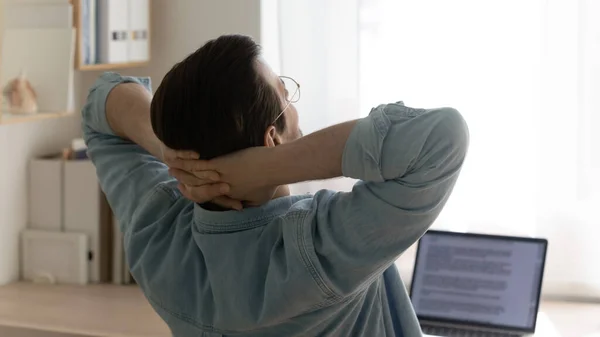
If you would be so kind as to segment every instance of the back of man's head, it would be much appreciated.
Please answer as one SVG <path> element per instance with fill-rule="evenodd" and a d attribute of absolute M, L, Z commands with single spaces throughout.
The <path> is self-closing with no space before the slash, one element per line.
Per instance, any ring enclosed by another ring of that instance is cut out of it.
<path fill-rule="evenodd" d="M 265 130 L 269 127 L 281 112 L 282 104 L 277 92 L 267 81 L 258 69 L 258 59 L 260 55 L 260 47 L 249 37 L 238 35 L 226 35 L 210 41 L 176 65 L 167 73 L 154 95 L 151 106 L 151 120 L 153 129 L 158 137 L 167 147 L 179 150 L 192 150 L 198 152 L 202 159 L 209 159 L 249 147 L 264 145 Z M 276 129 L 283 131 L 285 127 L 284 115 L 275 122 Z"/>

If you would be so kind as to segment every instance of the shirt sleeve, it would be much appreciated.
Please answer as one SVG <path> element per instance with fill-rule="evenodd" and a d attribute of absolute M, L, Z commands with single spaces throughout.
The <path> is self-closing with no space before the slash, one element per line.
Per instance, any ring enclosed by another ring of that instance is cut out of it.
<path fill-rule="evenodd" d="M 348 140 L 344 151 L 342 169 L 345 176 L 361 180 L 347 193 L 331 193 L 323 191 L 316 194 L 313 203 L 314 216 L 302 226 L 306 252 L 319 278 L 318 283 L 332 296 L 345 296 L 358 290 L 389 267 L 409 247 L 419 239 L 437 218 L 453 189 L 467 152 L 469 137 L 468 129 L 464 120 L 457 110 L 449 108 L 429 110 L 412 109 L 401 104 L 387 104 L 374 109 L 368 117 L 358 121 Z"/>
<path fill-rule="evenodd" d="M 106 73 L 99 77 L 89 92 L 86 102 L 82 110 L 82 121 L 83 135 L 88 147 L 88 155 L 95 166 L 97 175 L 102 189 L 106 195 L 109 203 L 118 220 L 122 230 L 126 231 L 131 223 L 135 222 L 136 214 L 157 189 L 165 190 L 175 197 L 174 190 L 176 184 L 173 178 L 169 176 L 167 167 L 137 144 L 116 136 L 107 121 L 105 108 L 107 98 L 112 89 L 122 83 L 137 83 L 144 86 L 147 90 L 151 91 L 150 78 L 127 77 L 114 73 Z M 127 110 L 120 113 L 128 113 Z"/>

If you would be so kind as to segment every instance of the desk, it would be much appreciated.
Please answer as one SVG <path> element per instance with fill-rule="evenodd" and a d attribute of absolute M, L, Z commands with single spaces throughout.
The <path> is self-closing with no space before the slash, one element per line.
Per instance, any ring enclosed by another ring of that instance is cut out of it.
<path fill-rule="evenodd" d="M 105 337 L 169 337 L 170 333 L 167 327 L 150 306 L 137 286 L 91 285 L 86 286 L 44 285 L 24 283 L 16 283 L 0 288 L 0 326 L 46 331 L 84 336 Z M 600 337 L 600 304 L 591 304 L 550 301 L 544 301 L 542 304 L 536 337 Z"/>
<path fill-rule="evenodd" d="M 600 337 L 600 304 L 570 302 L 550 301 L 543 301 L 540 310 L 547 318 L 555 329 L 558 337 Z M 547 335 L 535 334 L 544 337 Z"/>
<path fill-rule="evenodd" d="M 171 337 L 170 331 L 166 325 L 153 310 L 137 286 L 95 285 L 79 286 L 57 285 L 46 285 L 23 283 L 17 283 L 6 286 L 0 287 L 0 326 L 38 330 L 83 336 L 106 337 Z"/>

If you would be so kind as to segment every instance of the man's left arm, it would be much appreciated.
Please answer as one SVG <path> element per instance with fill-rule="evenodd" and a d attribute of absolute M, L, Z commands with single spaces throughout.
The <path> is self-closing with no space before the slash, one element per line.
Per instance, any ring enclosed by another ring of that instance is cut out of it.
<path fill-rule="evenodd" d="M 127 124 L 143 118 L 144 113 L 149 120 L 149 108 L 151 100 L 150 88 L 150 80 L 146 78 L 125 77 L 114 73 L 106 73 L 99 77 L 89 92 L 86 103 L 82 110 L 83 135 L 88 147 L 88 154 L 95 167 L 100 184 L 123 229 L 134 220 L 135 212 L 156 189 L 161 188 L 168 190 L 176 189 L 177 183 L 169 176 L 167 167 L 157 159 L 161 151 L 160 143 L 153 133 L 149 121 L 145 127 L 143 123 L 127 131 Z"/>

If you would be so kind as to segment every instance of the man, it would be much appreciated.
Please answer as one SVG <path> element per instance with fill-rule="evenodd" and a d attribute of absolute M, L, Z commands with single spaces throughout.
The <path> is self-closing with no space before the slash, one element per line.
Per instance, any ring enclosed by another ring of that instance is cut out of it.
<path fill-rule="evenodd" d="M 428 110 L 408 108 L 401 103 L 382 105 L 372 110 L 368 117 L 335 125 L 301 138 L 294 102 L 300 93 L 293 80 L 278 78 L 260 58 L 258 46 L 248 37 L 232 35 L 212 40 L 172 68 L 151 98 L 149 80 L 109 74 L 102 75 L 91 90 L 83 112 L 84 135 L 101 184 L 124 232 L 126 253 L 133 276 L 156 311 L 166 321 L 175 336 L 421 336 L 420 328 L 403 284 L 393 262 L 426 231 L 439 214 L 452 190 L 467 152 L 468 130 L 458 111 L 448 108 Z M 346 176 L 361 180 L 349 194 L 323 190 L 314 195 L 290 196 L 287 183 Z"/>

